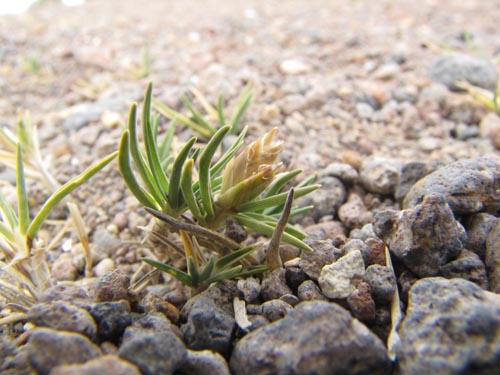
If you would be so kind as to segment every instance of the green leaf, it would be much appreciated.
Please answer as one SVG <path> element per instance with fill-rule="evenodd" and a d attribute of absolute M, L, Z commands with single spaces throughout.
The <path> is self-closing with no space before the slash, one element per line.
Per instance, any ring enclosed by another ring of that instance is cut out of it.
<path fill-rule="evenodd" d="M 204 214 L 202 213 L 192 188 L 192 171 L 194 163 L 193 159 L 189 159 L 184 165 L 182 173 L 180 185 L 183 196 L 187 206 L 195 218 L 200 221 L 204 219 Z"/>
<path fill-rule="evenodd" d="M 2 192 L 0 190 L 0 209 L 2 213 L 2 217 L 4 222 L 6 220 L 12 230 L 18 226 L 18 219 L 14 210 L 11 205 L 7 202 L 7 200 Z"/>
<path fill-rule="evenodd" d="M 222 257 L 216 261 L 215 266 L 215 270 L 221 270 L 226 268 L 230 266 L 244 258 L 258 249 L 260 245 L 256 246 L 251 246 L 236 250 Z"/>
<path fill-rule="evenodd" d="M 289 182 L 295 177 L 301 173 L 302 173 L 302 169 L 298 169 L 284 173 L 281 173 L 276 176 L 275 180 L 266 190 L 263 194 L 263 198 L 270 197 L 275 195 L 278 194 L 283 187 L 285 185 Z"/>
<path fill-rule="evenodd" d="M 152 102 L 156 110 L 161 114 L 167 118 L 172 120 L 176 119 L 185 125 L 198 132 L 202 137 L 206 139 L 210 138 L 214 134 L 207 129 L 201 126 L 187 117 L 176 111 L 170 108 L 166 105 L 153 98 Z"/>
<path fill-rule="evenodd" d="M 198 267 L 195 261 L 193 256 L 189 256 L 187 259 L 187 266 L 188 272 L 191 277 L 192 283 L 195 286 L 199 284 L 200 282 L 200 274 L 198 270 Z"/>
<path fill-rule="evenodd" d="M 16 191 L 18 203 L 19 230 L 22 235 L 26 234 L 30 221 L 28 199 L 26 188 L 26 184 L 24 172 L 24 167 L 22 151 L 20 143 L 17 145 L 16 160 Z"/>
<path fill-rule="evenodd" d="M 129 189 L 139 202 L 145 206 L 150 207 L 156 209 L 161 209 L 157 203 L 154 199 L 153 196 L 143 189 L 139 184 L 134 174 L 130 163 L 129 144 L 129 140 L 130 136 L 127 129 L 122 135 L 118 155 L 118 159 L 119 169 L 126 184 Z"/>
<path fill-rule="evenodd" d="M 214 216 L 214 210 L 213 199 L 211 189 L 211 184 L 210 167 L 213 156 L 225 136 L 230 129 L 229 125 L 219 129 L 212 137 L 201 154 L 199 164 L 199 189 L 202 203 L 208 220 Z"/>
<path fill-rule="evenodd" d="M 181 96 L 181 100 L 191 113 L 193 117 L 197 122 L 197 124 L 198 124 L 203 127 L 209 131 L 213 134 L 216 130 L 216 128 L 212 126 L 209 122 L 205 120 L 201 114 L 197 111 L 193 105 L 186 96 Z"/>
<path fill-rule="evenodd" d="M 242 213 L 239 213 L 233 216 L 243 225 L 253 229 L 270 237 L 274 231 L 274 227 L 270 225 L 254 219 Z M 285 232 L 282 237 L 283 241 L 288 243 L 299 248 L 308 252 L 312 252 L 313 250 L 312 248 L 299 239 Z"/>
<path fill-rule="evenodd" d="M 247 127 L 245 127 L 237 138 L 230 147 L 219 160 L 215 163 L 213 167 L 211 167 L 210 172 L 211 176 L 215 176 L 219 174 L 233 157 L 239 149 L 240 149 L 244 142 L 244 138 L 247 132 Z"/>
<path fill-rule="evenodd" d="M 176 120 L 172 120 L 169 125 L 165 134 L 159 146 L 158 150 L 162 164 L 165 168 L 165 160 L 168 158 L 171 151 L 172 144 L 175 133 L 176 125 L 177 124 Z"/>
<path fill-rule="evenodd" d="M 142 126 L 146 152 L 150 169 L 157 187 L 162 198 L 165 201 L 166 192 L 169 190 L 169 182 L 162 168 L 155 139 L 153 133 L 150 116 L 151 116 L 151 107 L 152 87 L 149 83 L 144 100 L 142 112 L 143 121 Z M 165 206 L 169 204 L 169 202 L 165 202 Z"/>
<path fill-rule="evenodd" d="M 240 205 L 240 212 L 260 212 L 267 209 L 273 209 L 277 206 L 283 205 L 286 200 L 288 193 L 285 192 L 278 194 L 261 199 L 256 199 L 250 202 Z M 303 187 L 295 188 L 295 198 L 298 198 L 302 196 L 306 195 L 319 188 L 321 185 L 311 185 Z"/>
<path fill-rule="evenodd" d="M 263 273 L 269 271 L 269 267 L 265 265 L 256 265 L 254 266 L 246 267 L 236 276 L 243 278 Z"/>
<path fill-rule="evenodd" d="M 79 175 L 73 178 L 56 190 L 46 201 L 29 226 L 26 233 L 29 239 L 33 239 L 38 232 L 41 226 L 54 207 L 63 199 L 74 190 L 88 180 L 99 171 L 112 161 L 117 156 L 118 152 L 114 152 L 88 168 Z"/>
<path fill-rule="evenodd" d="M 231 123 L 231 134 L 237 134 L 238 132 L 240 123 L 243 116 L 246 111 L 251 103 L 252 99 L 251 89 L 250 86 L 247 86 L 240 96 L 235 113 L 234 113 L 230 123 Z"/>
<path fill-rule="evenodd" d="M 225 126 L 226 124 L 226 122 L 225 117 L 223 112 L 224 106 L 224 99 L 222 94 L 219 94 L 217 104 L 217 109 L 218 119 L 220 126 Z"/>
<path fill-rule="evenodd" d="M 11 228 L 9 228 L 2 222 L 0 222 L 0 235 L 4 237 L 7 241 L 9 241 L 13 243 L 15 242 L 15 236 Z"/>
<path fill-rule="evenodd" d="M 210 278 L 214 270 L 215 264 L 215 257 L 211 256 L 210 258 L 203 268 L 202 272 L 200 274 L 200 278 L 201 282 L 202 282 Z"/>
<path fill-rule="evenodd" d="M 167 203 L 165 198 L 161 193 L 161 191 L 157 185 L 152 173 L 148 166 L 146 161 L 140 149 L 136 126 L 137 108 L 137 104 L 133 103 L 130 110 L 128 125 L 128 129 L 130 134 L 130 143 L 129 148 L 130 154 L 141 177 L 149 192 L 154 198 L 158 205 L 164 207 Z"/>
<path fill-rule="evenodd" d="M 242 264 L 234 267 L 227 270 L 225 270 L 215 274 L 206 281 L 208 285 L 209 284 L 220 281 L 224 280 L 228 280 L 238 276 L 241 272 L 243 268 Z"/>
<path fill-rule="evenodd" d="M 183 147 L 176 158 L 173 164 L 170 180 L 170 184 L 168 193 L 168 197 L 170 205 L 173 209 L 177 209 L 181 207 L 182 203 L 182 197 L 180 184 L 181 182 L 181 176 L 183 171 L 183 167 L 190 152 L 192 147 L 195 143 L 197 139 L 193 136 Z"/>
<path fill-rule="evenodd" d="M 258 213 L 248 212 L 244 212 L 246 213 L 241 213 L 244 215 L 267 224 L 274 226 L 278 223 L 278 219 L 276 217 Z M 306 234 L 293 226 L 289 224 L 287 224 L 284 231 L 295 237 L 302 240 L 308 236 Z"/>
<path fill-rule="evenodd" d="M 190 287 L 194 287 L 193 286 L 192 280 L 190 275 L 176 268 L 169 265 L 150 258 L 143 258 L 142 260 L 147 263 L 161 271 L 168 273 L 173 276 L 184 284 Z"/>

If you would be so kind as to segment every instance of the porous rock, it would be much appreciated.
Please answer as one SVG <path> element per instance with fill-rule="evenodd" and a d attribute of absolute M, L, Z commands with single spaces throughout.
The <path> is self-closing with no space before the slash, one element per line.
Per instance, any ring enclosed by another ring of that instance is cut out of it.
<path fill-rule="evenodd" d="M 355 289 L 364 276 L 365 270 L 363 258 L 361 253 L 359 250 L 355 250 L 348 253 L 331 264 L 323 267 L 318 281 L 324 295 L 328 297 L 328 298 L 339 299 L 348 297 Z"/>
<path fill-rule="evenodd" d="M 473 215 L 472 215 L 466 220 L 467 238 L 466 248 L 471 251 L 475 253 L 483 260 L 485 259 L 486 249 L 486 245 L 487 239 L 492 229 L 497 223 L 497 218 L 491 214 L 483 213 L 478 213 Z"/>
<path fill-rule="evenodd" d="M 206 350 L 196 351 L 188 350 L 186 359 L 181 369 L 183 373 L 187 374 L 206 375 L 231 375 L 227 361 L 220 354 L 210 350 Z"/>
<path fill-rule="evenodd" d="M 130 312 L 130 306 L 124 301 L 120 302 L 103 302 L 94 304 L 89 311 L 97 324 L 98 338 L 100 342 L 109 340 L 114 341 L 119 339 L 123 333 L 126 327 L 132 323 Z"/>
<path fill-rule="evenodd" d="M 401 164 L 395 160 L 381 157 L 371 157 L 364 160 L 360 172 L 360 178 L 361 182 L 366 189 L 371 192 L 386 195 L 394 194 L 401 171 Z"/>
<path fill-rule="evenodd" d="M 458 258 L 444 265 L 441 269 L 441 273 L 443 277 L 451 279 L 452 278 L 461 278 L 472 282 L 484 289 L 488 291 L 489 283 L 485 265 L 478 255 L 468 250 L 463 249 Z"/>
<path fill-rule="evenodd" d="M 358 285 L 357 289 L 348 296 L 347 301 L 348 306 L 353 316 L 362 321 L 371 321 L 375 319 L 376 312 L 376 308 L 375 303 L 372 297 L 370 284 L 362 282 Z"/>
<path fill-rule="evenodd" d="M 486 244 L 485 264 L 487 268 L 488 273 L 490 290 L 496 293 L 500 293 L 500 220 L 497 219 L 497 221 L 493 226 L 491 231 L 488 236 Z"/>
<path fill-rule="evenodd" d="M 371 287 L 372 295 L 375 301 L 380 304 L 384 304 L 390 302 L 393 296 L 396 289 L 396 282 L 391 268 L 377 264 L 367 267 L 364 279 Z"/>
<path fill-rule="evenodd" d="M 438 275 L 441 267 L 448 262 L 457 258 L 466 240 L 465 230 L 455 219 L 451 210 L 444 198 L 438 194 L 429 194 L 424 198 L 423 202 L 413 208 L 401 211 L 388 210 L 379 212 L 375 215 L 374 229 L 378 236 L 383 239 L 393 255 L 418 276 L 422 277 Z"/>
<path fill-rule="evenodd" d="M 236 345 L 230 360 L 230 366 L 233 373 L 241 375 L 255 375 L 272 374 L 276 375 L 297 374 L 316 374 L 320 375 L 337 374 L 349 375 L 354 374 L 390 374 L 391 365 L 384 344 L 361 323 L 352 317 L 348 311 L 336 304 L 318 301 L 301 303 L 284 318 L 275 322 L 260 328 L 246 335 Z"/>
<path fill-rule="evenodd" d="M 401 341 L 397 351 L 401 373 L 407 375 L 427 374 L 446 375 L 471 374 L 495 374 L 500 366 L 500 296 L 483 290 L 473 283 L 462 279 L 449 280 L 438 277 L 422 279 L 416 282 L 410 290 L 408 307 L 405 318 L 400 327 L 399 332 Z"/>
<path fill-rule="evenodd" d="M 314 240 L 308 242 L 309 246 L 315 250 L 312 252 L 301 251 L 299 266 L 306 275 L 313 280 L 317 280 L 323 267 L 335 261 L 340 251 L 334 247 L 331 241 L 325 240 Z"/>
<path fill-rule="evenodd" d="M 444 196 L 454 213 L 458 215 L 469 214 L 480 212 L 485 212 L 496 214 L 500 208 L 500 158 L 493 157 L 479 157 L 468 159 L 460 160 L 440 168 L 418 181 L 410 190 L 403 201 L 403 208 L 410 208 L 420 204 L 425 196 L 431 193 L 438 193 Z"/>
<path fill-rule="evenodd" d="M 55 367 L 50 373 L 50 375 L 84 375 L 107 374 L 134 375 L 141 375 L 138 368 L 130 362 L 126 361 L 115 355 L 105 355 L 91 360 L 81 364 L 63 365 Z"/>
<path fill-rule="evenodd" d="M 36 328 L 30 335 L 28 343 L 26 344 L 29 363 L 40 375 L 48 375 L 53 368 L 59 365 L 68 364 L 83 363 L 89 360 L 100 356 L 101 352 L 99 348 L 95 345 L 85 336 L 78 333 L 62 332 L 47 328 Z"/>

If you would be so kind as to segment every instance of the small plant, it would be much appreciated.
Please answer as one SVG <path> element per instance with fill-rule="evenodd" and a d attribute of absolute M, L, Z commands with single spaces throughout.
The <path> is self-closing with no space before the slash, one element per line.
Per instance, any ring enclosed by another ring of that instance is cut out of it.
<path fill-rule="evenodd" d="M 476 86 L 472 85 L 465 81 L 461 81 L 456 83 L 457 86 L 467 92 L 475 100 L 490 110 L 494 111 L 495 113 L 500 114 L 500 99 L 498 96 L 498 89 L 493 92 Z"/>
<path fill-rule="evenodd" d="M 220 265 L 232 266 L 251 253 L 247 248 L 218 232 L 226 225 L 226 220 L 231 217 L 244 227 L 272 237 L 273 250 L 267 253 L 272 268 L 281 265 L 277 251 L 280 239 L 308 252 L 313 250 L 304 242 L 305 234 L 287 223 L 289 216 L 299 214 L 312 207 L 292 207 L 293 198 L 301 197 L 317 189 L 319 185 L 310 184 L 315 176 L 307 178 L 290 192 L 282 191 L 302 170 L 281 172 L 282 165 L 278 160 L 283 144 L 275 140 L 278 129 L 273 129 L 242 149 L 246 128 L 242 131 L 229 148 L 224 153 L 218 153 L 224 138 L 233 128 L 229 125 L 224 125 L 216 130 L 205 145 L 199 145 L 195 136 L 188 140 L 174 159 L 170 155 L 171 149 L 172 125 L 167 132 L 166 139 L 158 145 L 158 116 L 151 116 L 152 88 L 149 84 L 145 97 L 142 112 L 142 127 L 144 142 L 144 150 L 139 143 L 136 127 L 137 109 L 135 103 L 131 108 L 128 128 L 123 134 L 120 145 L 118 160 L 121 173 L 129 189 L 145 208 L 158 219 L 157 227 L 151 234 L 165 239 L 170 231 L 181 233 L 188 266 L 187 273 L 166 265 L 158 267 L 162 263 L 152 260 L 146 261 L 173 275 L 196 290 L 222 275 L 226 278 L 242 275 L 249 270 L 231 267 L 227 269 Z M 198 253 L 198 243 L 217 252 L 221 258 L 212 260 L 192 255 Z M 143 182 L 137 178 L 133 166 Z M 245 255 L 240 258 L 233 253 Z"/>
<path fill-rule="evenodd" d="M 53 208 L 69 194 L 108 164 L 116 157 L 116 153 L 109 155 L 60 187 L 49 197 L 35 216 L 31 218 L 29 212 L 22 147 L 18 142 L 16 149 L 16 180 L 17 212 L 7 201 L 4 195 L 0 191 L 0 252 L 1 256 L 0 265 L 8 277 L 0 279 L 0 295 L 8 302 L 6 307 L 20 311 L 25 311 L 29 306 L 37 301 L 39 294 L 51 283 L 50 274 L 47 266 L 43 244 L 36 237 L 38 232 Z M 4 319 L 15 319 L 15 315 Z"/>
<path fill-rule="evenodd" d="M 227 118 L 224 111 L 224 99 L 222 95 L 219 95 L 216 107 L 212 106 L 198 90 L 194 88 L 190 89 L 191 93 L 198 101 L 205 111 L 207 115 L 203 115 L 188 98 L 185 94 L 181 100 L 192 116 L 188 117 L 162 103 L 157 100 L 153 99 L 154 108 L 162 115 L 171 120 L 180 122 L 199 134 L 204 139 L 208 139 L 214 136 L 217 130 L 229 124 L 231 134 L 238 134 L 241 130 L 241 122 L 246 111 L 250 105 L 252 100 L 251 86 L 247 86 L 240 95 L 234 112 L 230 118 Z M 214 125 L 213 121 L 217 122 Z"/>

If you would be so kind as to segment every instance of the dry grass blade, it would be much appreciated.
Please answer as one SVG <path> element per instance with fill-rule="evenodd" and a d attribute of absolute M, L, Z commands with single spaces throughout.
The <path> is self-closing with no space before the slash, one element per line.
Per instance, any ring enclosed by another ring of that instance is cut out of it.
<path fill-rule="evenodd" d="M 75 203 L 69 202 L 68 201 L 67 205 L 70 212 L 70 215 L 76 230 L 77 235 L 84 250 L 85 262 L 85 276 L 90 277 L 92 276 L 92 259 L 88 236 L 82 216 L 78 207 Z"/>
<path fill-rule="evenodd" d="M 389 355 L 392 361 L 396 361 L 397 352 L 397 348 L 400 343 L 400 339 L 399 335 L 397 331 L 402 318 L 401 308 L 398 289 L 397 286 L 396 277 L 390 256 L 390 253 L 387 247 L 385 247 L 386 266 L 390 268 L 394 277 L 395 291 L 392 298 L 391 305 L 391 329 L 387 341 L 387 346 Z"/>

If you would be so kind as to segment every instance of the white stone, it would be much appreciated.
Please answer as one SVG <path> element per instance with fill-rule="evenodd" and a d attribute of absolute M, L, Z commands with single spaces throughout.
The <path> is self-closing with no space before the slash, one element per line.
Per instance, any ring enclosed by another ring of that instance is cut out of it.
<path fill-rule="evenodd" d="M 365 268 L 363 258 L 361 253 L 359 250 L 355 250 L 348 253 L 331 264 L 323 267 L 318 280 L 323 293 L 327 298 L 338 299 L 347 298 L 356 288 L 359 283 L 362 279 L 365 273 Z"/>
<path fill-rule="evenodd" d="M 285 60 L 281 62 L 280 67 L 280 71 L 285 74 L 291 75 L 300 74 L 308 72 L 311 68 L 310 65 L 307 64 L 299 60 L 291 59 L 289 60 Z"/>

